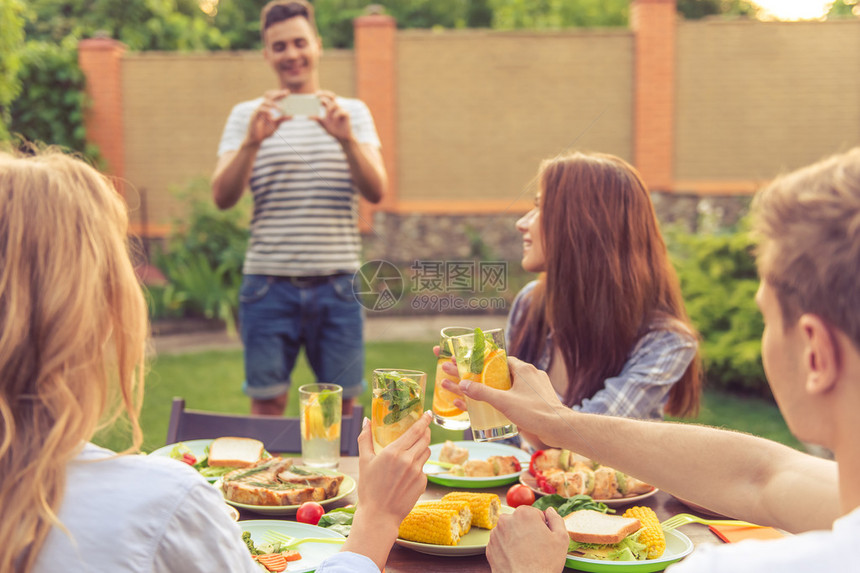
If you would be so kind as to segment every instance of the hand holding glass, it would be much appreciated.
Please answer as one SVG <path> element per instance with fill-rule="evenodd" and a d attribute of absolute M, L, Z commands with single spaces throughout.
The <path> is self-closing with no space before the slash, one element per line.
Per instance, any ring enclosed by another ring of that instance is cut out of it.
<path fill-rule="evenodd" d="M 453 353 L 453 349 L 450 337 L 468 334 L 474 332 L 470 327 L 444 327 L 441 332 L 440 348 L 437 361 L 432 407 L 435 423 L 443 428 L 453 430 L 464 430 L 470 426 L 468 413 L 456 407 L 452 401 L 460 396 L 444 388 L 441 383 L 443 379 L 451 379 L 451 376 L 443 371 L 443 365 L 451 360 Z M 452 378 L 455 383 L 459 382 L 459 377 Z"/>
<path fill-rule="evenodd" d="M 389 369 L 375 369 L 372 376 L 372 408 L 371 429 L 375 453 L 379 452 L 405 432 L 422 415 L 426 381 L 426 373 L 413 370 Z"/>
<path fill-rule="evenodd" d="M 310 384 L 299 387 L 301 435 L 303 464 L 312 467 L 335 468 L 339 462 L 341 438 L 342 400 L 343 387 L 335 384 Z"/>
<path fill-rule="evenodd" d="M 453 349 L 461 379 L 484 384 L 499 390 L 510 390 L 511 381 L 505 348 L 504 329 L 495 329 L 484 332 L 479 329 L 470 334 L 452 337 Z M 493 441 L 515 436 L 518 432 L 516 426 L 501 413 L 489 404 L 465 397 L 474 441 Z"/>

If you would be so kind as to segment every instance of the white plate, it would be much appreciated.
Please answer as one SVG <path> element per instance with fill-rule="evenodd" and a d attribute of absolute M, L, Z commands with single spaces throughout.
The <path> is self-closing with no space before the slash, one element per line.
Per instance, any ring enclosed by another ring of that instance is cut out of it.
<path fill-rule="evenodd" d="M 346 539 L 343 535 L 327 529 L 307 524 L 280 520 L 250 520 L 237 522 L 241 530 L 250 532 L 252 540 L 256 543 L 263 543 L 265 534 L 271 531 L 297 538 L 325 538 Z M 286 571 L 290 573 L 298 573 L 315 571 L 324 559 L 339 552 L 342 548 L 342 544 L 332 544 L 308 542 L 300 545 L 296 548 L 303 558 L 293 562 L 289 562 Z M 259 571 L 265 571 L 262 567 Z"/>
<path fill-rule="evenodd" d="M 197 459 L 198 461 L 207 455 L 207 449 L 213 440 L 211 439 L 199 439 L 195 440 L 190 440 L 167 445 L 153 451 L 148 455 L 152 455 L 170 458 L 171 451 L 179 444 L 185 445 Z M 203 476 L 209 481 L 213 483 L 219 479 L 219 477 Z M 176 460 L 182 463 L 181 460 Z"/>
<path fill-rule="evenodd" d="M 516 482 L 520 472 L 492 477 L 466 477 L 449 475 L 445 469 L 433 464 L 425 464 L 423 470 L 429 481 L 449 487 L 466 488 L 486 488 L 500 486 Z M 455 446 L 464 447 L 469 451 L 469 459 L 476 460 L 485 460 L 491 456 L 515 456 L 523 467 L 527 467 L 531 457 L 525 451 L 509 445 L 490 442 L 456 441 Z M 438 443 L 430 446 L 431 454 L 430 459 L 438 462 L 443 443 Z"/>
<path fill-rule="evenodd" d="M 422 553 L 439 556 L 467 556 L 484 554 L 491 534 L 491 530 L 474 527 L 472 527 L 468 533 L 460 538 L 458 545 L 452 546 L 429 544 L 410 541 L 398 538 L 395 542 L 399 545 L 413 550 Z M 513 513 L 514 509 L 505 505 L 501 505 L 501 513 L 509 514 Z"/>
<path fill-rule="evenodd" d="M 274 506 L 250 505 L 232 501 L 225 498 L 225 502 L 239 509 L 246 510 L 265 515 L 293 515 L 297 510 L 300 505 Z M 344 475 L 344 480 L 342 481 L 337 495 L 329 499 L 317 502 L 324 506 L 329 505 L 343 498 L 353 492 L 356 487 L 356 482 L 351 476 L 328 470 L 316 470 L 334 475 Z M 215 483 L 216 488 L 223 493 L 221 480 Z"/>
<path fill-rule="evenodd" d="M 568 555 L 566 561 L 566 566 L 577 570 L 598 573 L 646 573 L 664 570 L 669 565 L 682 559 L 691 553 L 694 547 L 690 539 L 684 534 L 676 530 L 665 532 L 666 540 L 666 548 L 663 555 L 657 559 L 641 561 L 612 561 L 589 559 Z"/>
<path fill-rule="evenodd" d="M 604 499 L 594 499 L 605 504 L 609 507 L 618 507 L 629 504 L 638 502 L 648 498 L 656 494 L 660 490 L 654 487 L 651 491 L 644 494 L 620 498 Z M 539 488 L 535 479 L 527 469 L 522 471 L 519 477 L 519 482 L 528 487 L 539 496 L 549 495 Z"/>

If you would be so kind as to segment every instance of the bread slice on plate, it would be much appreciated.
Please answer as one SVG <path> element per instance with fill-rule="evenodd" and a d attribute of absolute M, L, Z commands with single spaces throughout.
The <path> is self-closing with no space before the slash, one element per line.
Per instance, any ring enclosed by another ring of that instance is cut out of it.
<path fill-rule="evenodd" d="M 214 467 L 231 467 L 244 468 L 253 466 L 263 456 L 264 445 L 261 441 L 249 438 L 231 437 L 222 437 L 213 440 L 209 448 L 208 465 Z"/>
<path fill-rule="evenodd" d="M 624 538 L 640 529 L 642 523 L 637 519 L 605 514 L 594 510 L 580 510 L 571 513 L 564 517 L 565 525 L 569 536 L 572 540 L 580 543 L 599 544 L 615 544 L 621 542 Z"/>

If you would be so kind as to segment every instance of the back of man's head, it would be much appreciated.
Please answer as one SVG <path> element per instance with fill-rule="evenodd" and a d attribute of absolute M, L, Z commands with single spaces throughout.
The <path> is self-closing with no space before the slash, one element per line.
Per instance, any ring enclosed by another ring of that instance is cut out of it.
<path fill-rule="evenodd" d="M 263 7 L 261 14 L 260 31 L 263 42 L 265 43 L 265 30 L 276 23 L 296 17 L 300 17 L 305 18 L 316 33 L 316 26 L 313 6 L 308 2 L 304 0 L 272 0 Z"/>
<path fill-rule="evenodd" d="M 786 328 L 794 325 L 803 313 L 815 314 L 850 337 L 856 348 L 860 350 L 860 221 L 860 146 L 846 153 L 833 156 L 778 178 L 756 195 L 753 202 L 754 230 L 758 240 L 757 264 L 761 275 L 775 291 Z"/>

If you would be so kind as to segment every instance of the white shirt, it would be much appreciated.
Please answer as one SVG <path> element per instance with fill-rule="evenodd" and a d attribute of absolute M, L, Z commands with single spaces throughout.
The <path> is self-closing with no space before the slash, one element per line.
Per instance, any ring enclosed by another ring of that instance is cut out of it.
<path fill-rule="evenodd" d="M 88 443 L 80 455 L 68 465 L 66 490 L 59 512 L 59 518 L 72 537 L 56 526 L 51 530 L 36 562 L 34 573 L 121 572 L 210 572 L 219 571 L 260 573 L 261 568 L 255 564 L 242 540 L 240 527 L 230 519 L 221 494 L 189 466 L 168 458 L 133 455 L 114 457 L 114 453 Z"/>
<path fill-rule="evenodd" d="M 342 551 L 325 559 L 316 570 L 316 573 L 379 573 L 379 569 L 373 561 L 368 557 L 358 553 Z"/>
<path fill-rule="evenodd" d="M 860 573 L 860 561 L 853 555 L 860 535 L 860 507 L 834 522 L 832 531 L 813 531 L 776 540 L 748 540 L 735 544 L 698 546 L 689 557 L 668 569 L 666 573 L 760 573 L 764 572 L 785 573 L 806 573 L 817 571 L 832 573 Z"/>

